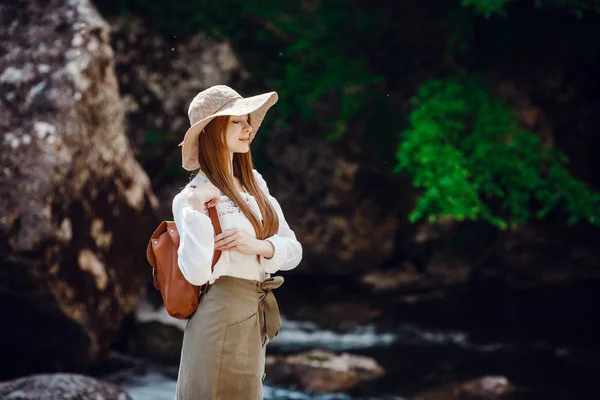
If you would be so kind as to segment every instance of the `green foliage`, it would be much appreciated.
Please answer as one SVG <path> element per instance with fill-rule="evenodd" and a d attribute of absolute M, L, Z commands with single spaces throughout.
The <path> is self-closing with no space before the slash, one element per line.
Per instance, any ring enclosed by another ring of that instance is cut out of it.
<path fill-rule="evenodd" d="M 543 218 L 554 208 L 560 207 L 568 213 L 571 222 L 583 219 L 593 223 L 599 223 L 600 195 L 570 175 L 566 167 L 566 157 L 559 152 L 543 145 L 536 135 L 521 128 L 513 111 L 503 100 L 494 97 L 480 78 L 471 76 L 463 78 L 451 78 L 427 81 L 412 99 L 413 109 L 409 116 L 409 126 L 403 133 L 396 155 L 397 161 L 396 172 L 404 172 L 411 176 L 415 186 L 422 189 L 422 193 L 409 219 L 413 222 L 425 217 L 432 220 L 439 217 L 451 217 L 458 220 L 483 220 L 503 229 L 525 223 L 532 216 Z"/>
<path fill-rule="evenodd" d="M 284 7 L 280 1 L 269 5 L 263 1 L 248 12 L 262 20 L 268 19 L 272 23 L 270 30 L 277 32 L 280 38 L 284 38 L 279 45 L 283 48 L 278 59 L 274 61 L 278 66 L 266 80 L 271 86 L 278 88 L 282 101 L 279 109 L 283 120 L 288 121 L 293 115 L 297 115 L 306 122 L 319 122 L 325 125 L 328 139 L 335 139 L 342 136 L 350 119 L 360 108 L 370 87 L 379 82 L 383 81 L 383 77 L 374 74 L 367 65 L 364 54 L 356 53 L 357 42 L 376 26 L 376 14 L 360 13 L 359 9 L 349 6 L 347 0 L 330 0 L 325 7 L 311 9 L 303 6 L 301 2 L 286 2 Z M 349 24 L 348 21 L 361 21 L 357 24 Z M 277 13 L 271 11 L 278 9 Z"/>
<path fill-rule="evenodd" d="M 487 18 L 495 14 L 506 16 L 505 6 L 512 0 L 461 0 L 463 6 L 467 7 L 471 7 L 478 13 L 483 15 Z"/>
<path fill-rule="evenodd" d="M 600 12 L 600 2 L 597 0 L 533 0 L 532 3 L 539 8 L 566 8 L 575 15 L 579 17 L 583 16 L 584 13 L 590 11 Z M 463 6 L 467 7 L 471 7 L 478 13 L 483 15 L 487 18 L 495 14 L 506 16 L 506 6 L 510 3 L 517 3 L 520 1 L 514 0 L 461 0 Z"/>

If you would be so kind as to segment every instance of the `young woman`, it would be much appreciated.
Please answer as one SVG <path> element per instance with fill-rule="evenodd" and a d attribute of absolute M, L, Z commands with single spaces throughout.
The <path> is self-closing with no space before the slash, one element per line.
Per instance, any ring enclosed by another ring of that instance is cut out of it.
<path fill-rule="evenodd" d="M 268 110 L 278 100 L 275 92 L 244 98 L 228 86 L 218 85 L 201 92 L 193 99 L 188 112 L 191 126 L 181 144 L 184 169 L 197 172 L 190 183 L 173 199 L 173 215 L 179 234 L 178 265 L 185 278 L 194 285 L 210 284 L 209 289 L 201 296 L 198 308 L 186 325 L 177 384 L 177 400 L 226 400 L 262 399 L 266 344 L 277 335 L 281 325 L 277 304 L 271 291 L 282 284 L 284 278 L 270 274 L 295 268 L 302 259 L 302 248 L 286 221 L 277 200 L 269 194 L 266 182 L 253 167 L 250 151 L 250 145 Z M 215 206 L 223 232 L 216 236 L 207 209 Z M 215 249 L 223 252 L 211 273 L 211 265 Z"/>

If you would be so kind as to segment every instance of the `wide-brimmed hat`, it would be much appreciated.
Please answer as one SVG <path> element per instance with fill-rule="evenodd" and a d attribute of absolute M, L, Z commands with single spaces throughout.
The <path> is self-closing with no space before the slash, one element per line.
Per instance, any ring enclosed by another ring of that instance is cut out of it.
<path fill-rule="evenodd" d="M 210 121 L 217 116 L 242 116 L 250 113 L 250 124 L 253 129 L 253 134 L 256 134 L 269 108 L 278 101 L 278 96 L 276 92 L 271 92 L 245 98 L 231 88 L 225 85 L 216 85 L 198 93 L 189 105 L 188 114 L 191 126 L 186 133 L 183 140 L 178 146 L 182 146 L 182 164 L 184 169 L 191 171 L 199 168 L 198 153 L 198 136 Z"/>

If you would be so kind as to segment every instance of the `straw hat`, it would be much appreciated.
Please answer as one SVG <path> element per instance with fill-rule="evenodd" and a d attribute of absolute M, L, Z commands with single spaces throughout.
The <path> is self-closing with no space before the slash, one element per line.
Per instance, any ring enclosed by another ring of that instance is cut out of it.
<path fill-rule="evenodd" d="M 188 114 L 191 126 L 186 133 L 183 141 L 178 145 L 182 147 L 182 164 L 184 169 L 191 171 L 199 168 L 198 155 L 198 136 L 212 119 L 218 116 L 242 116 L 250 113 L 250 123 L 253 129 L 253 135 L 257 132 L 269 108 L 278 101 L 278 96 L 276 92 L 271 92 L 251 97 L 244 98 L 230 87 L 223 85 L 215 85 L 197 94 L 192 101 L 188 110 Z"/>

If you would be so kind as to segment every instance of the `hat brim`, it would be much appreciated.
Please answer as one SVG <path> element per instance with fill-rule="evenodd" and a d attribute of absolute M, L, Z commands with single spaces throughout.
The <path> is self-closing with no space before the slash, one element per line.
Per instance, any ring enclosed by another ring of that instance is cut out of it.
<path fill-rule="evenodd" d="M 198 160 L 198 136 L 210 121 L 216 117 L 221 116 L 241 116 L 250 114 L 250 124 L 253 130 L 255 136 L 269 108 L 277 102 L 278 96 L 276 92 L 267 93 L 250 97 L 236 99 L 214 114 L 197 122 L 188 129 L 183 140 L 178 146 L 182 146 L 182 164 L 184 169 L 191 171 L 198 169 L 200 166 Z"/>

